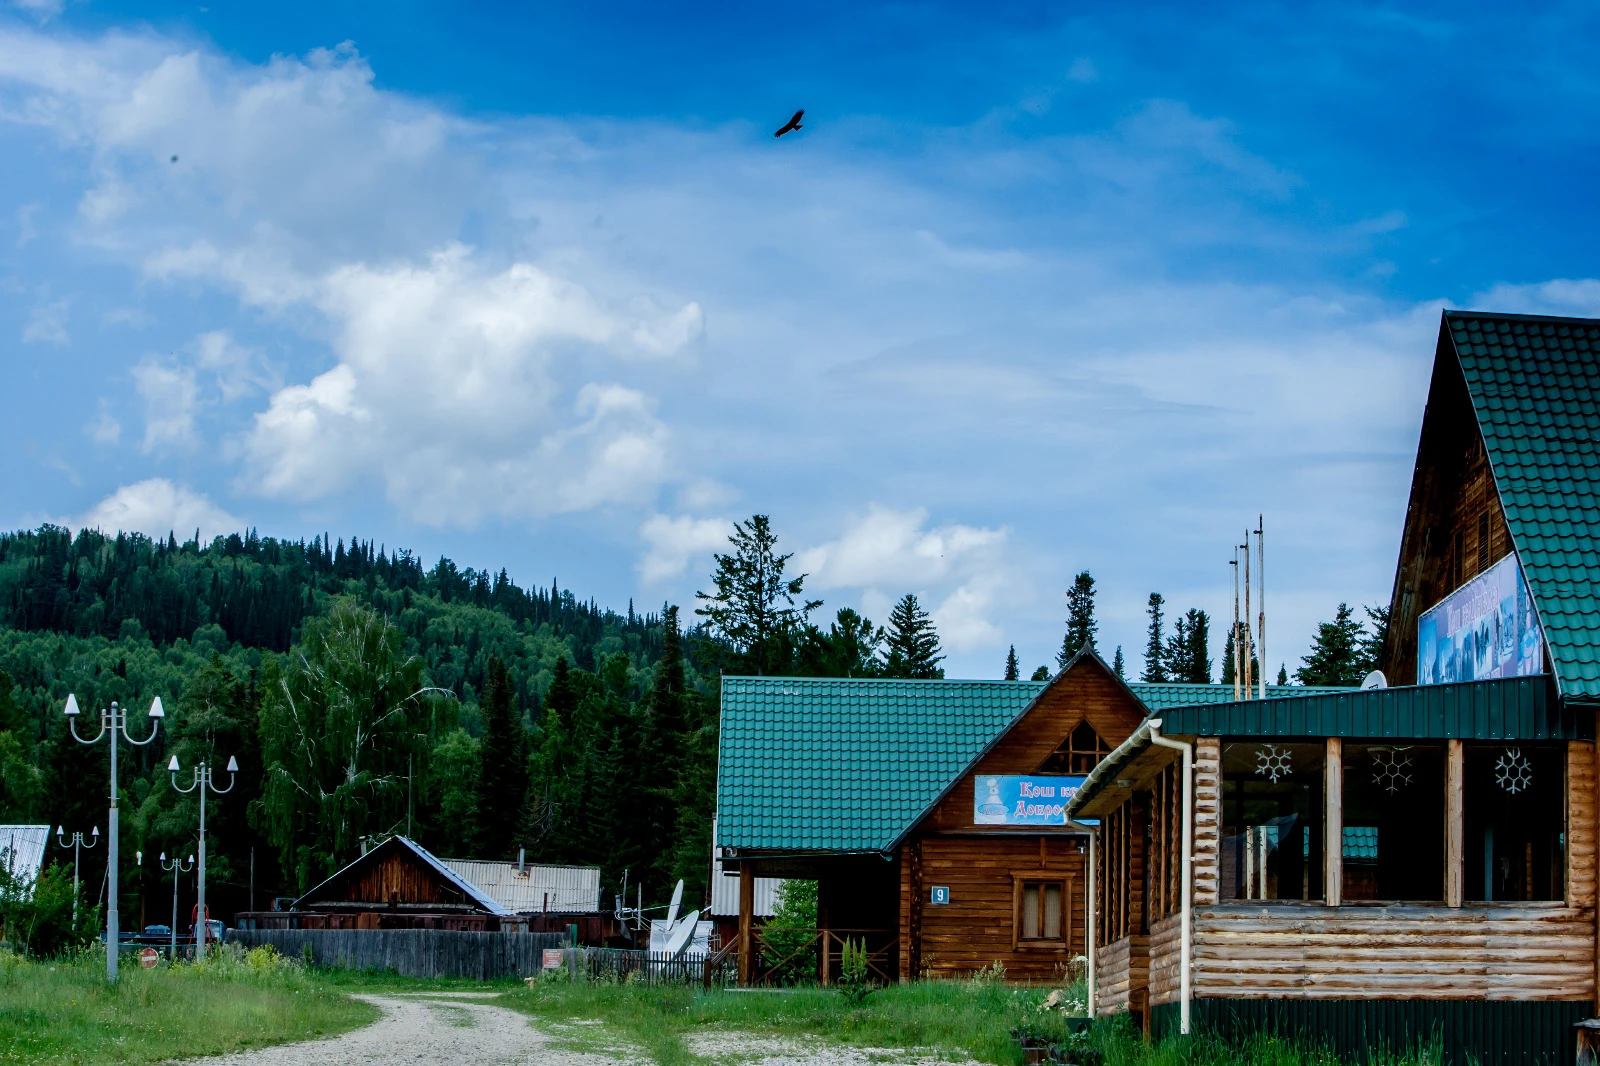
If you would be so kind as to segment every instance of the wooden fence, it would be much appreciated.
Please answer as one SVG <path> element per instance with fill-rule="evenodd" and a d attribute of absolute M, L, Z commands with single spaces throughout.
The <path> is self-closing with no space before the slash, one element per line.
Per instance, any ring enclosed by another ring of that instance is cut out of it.
<path fill-rule="evenodd" d="M 511 933 L 413 929 L 395 930 L 295 930 L 245 929 L 229 931 L 229 941 L 247 948 L 269 944 L 284 956 L 304 959 L 309 945 L 309 960 L 316 966 L 393 971 L 407 977 L 462 977 L 483 980 L 533 976 L 540 972 L 544 948 L 564 948 L 570 943 L 565 933 Z"/>
<path fill-rule="evenodd" d="M 609 980 L 627 980 L 651 985 L 666 984 L 703 983 L 705 988 L 729 986 L 737 980 L 737 960 L 722 954 L 710 957 L 698 954 L 675 958 L 640 950 L 593 948 L 576 948 L 567 951 L 569 967 L 582 966 L 582 972 L 592 979 Z"/>

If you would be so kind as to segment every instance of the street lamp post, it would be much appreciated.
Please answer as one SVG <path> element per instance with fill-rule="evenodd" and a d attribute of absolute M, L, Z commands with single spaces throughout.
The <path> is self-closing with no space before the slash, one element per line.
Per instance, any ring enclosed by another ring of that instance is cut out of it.
<path fill-rule="evenodd" d="M 213 768 L 202 760 L 193 771 L 193 781 L 189 787 L 176 786 L 176 774 L 179 769 L 178 756 L 172 755 L 168 766 L 173 786 L 177 791 L 185 793 L 199 790 L 200 806 L 198 858 L 199 868 L 197 893 L 196 942 L 196 961 L 203 960 L 205 952 L 205 938 L 208 933 L 205 892 L 206 862 L 206 834 L 205 830 L 206 796 L 208 791 L 221 795 L 231 791 L 235 783 L 235 775 L 238 769 L 236 759 L 231 756 L 225 768 L 229 775 L 229 785 L 225 788 L 217 788 L 214 783 Z"/>
<path fill-rule="evenodd" d="M 170 863 L 163 851 L 160 856 L 162 868 L 173 873 L 173 892 L 171 924 L 169 928 L 171 937 L 169 962 L 176 963 L 177 931 L 178 899 L 178 874 L 188 872 L 194 868 L 195 857 L 191 854 L 186 861 L 174 856 Z"/>
<path fill-rule="evenodd" d="M 82 832 L 74 832 L 70 842 L 65 839 L 64 826 L 58 826 L 57 832 L 58 846 L 71 847 L 74 851 L 73 914 L 74 932 L 75 936 L 78 918 L 79 872 L 80 849 L 91 849 L 99 843 L 99 830 L 97 825 L 93 828 L 90 840 L 86 843 Z"/>
<path fill-rule="evenodd" d="M 80 712 L 74 694 L 69 694 L 64 710 L 72 737 L 78 743 L 92 745 L 109 733 L 110 763 L 110 788 L 108 822 L 108 847 L 106 943 L 106 963 L 107 981 L 117 981 L 120 930 L 118 909 L 119 843 L 117 756 L 119 734 L 133 746 L 145 746 L 155 739 L 164 711 L 159 696 L 154 698 L 147 714 L 153 723 L 151 734 L 143 740 L 135 740 L 128 731 L 128 712 L 115 702 L 100 711 L 101 730 L 91 739 L 81 738 L 76 731 L 76 720 Z"/>

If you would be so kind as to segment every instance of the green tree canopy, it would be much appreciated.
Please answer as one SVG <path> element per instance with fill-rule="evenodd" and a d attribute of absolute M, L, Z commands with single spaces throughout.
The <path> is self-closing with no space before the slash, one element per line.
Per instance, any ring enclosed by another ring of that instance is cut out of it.
<path fill-rule="evenodd" d="M 1068 619 L 1062 647 L 1057 657 L 1058 665 L 1063 668 L 1079 650 L 1085 647 L 1094 648 L 1098 625 L 1095 616 L 1095 581 L 1086 569 L 1075 576 L 1072 588 L 1068 592 Z"/>
<path fill-rule="evenodd" d="M 1009 647 L 1004 669 L 1004 681 L 1017 681 L 1020 676 L 1020 670 L 1014 644 Z"/>
<path fill-rule="evenodd" d="M 1296 681 L 1303 685 L 1358 685 L 1370 668 L 1364 649 L 1369 637 L 1362 623 L 1354 618 L 1354 613 L 1347 603 L 1339 603 L 1333 621 L 1320 623 L 1311 650 L 1302 660 L 1302 665 L 1295 673 Z"/>
<path fill-rule="evenodd" d="M 704 619 L 713 634 L 723 640 L 741 657 L 741 667 L 759 675 L 779 673 L 788 668 L 796 639 L 809 613 L 822 603 L 803 599 L 804 574 L 786 578 L 785 571 L 791 555 L 776 553 L 777 538 L 766 515 L 757 514 L 744 522 L 737 522 L 729 541 L 734 551 L 715 555 L 716 568 L 712 576 L 714 593 L 696 592 L 696 597 L 704 604 L 695 611 Z"/>
<path fill-rule="evenodd" d="M 1163 618 L 1164 599 L 1158 592 L 1150 592 L 1147 603 L 1148 627 L 1143 669 L 1139 680 L 1148 683 L 1161 683 L 1167 681 L 1167 652 L 1164 633 Z"/>
<path fill-rule="evenodd" d="M 930 617 L 921 607 L 915 595 L 908 593 L 891 608 L 883 658 L 883 675 L 889 677 L 920 679 L 943 678 L 944 670 L 937 665 L 944 657 L 940 652 L 940 642 Z"/>

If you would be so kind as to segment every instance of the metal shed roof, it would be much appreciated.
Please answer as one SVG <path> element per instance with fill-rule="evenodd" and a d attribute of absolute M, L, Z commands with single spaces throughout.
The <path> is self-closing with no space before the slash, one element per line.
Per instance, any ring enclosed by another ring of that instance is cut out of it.
<path fill-rule="evenodd" d="M 41 869 L 50 831 L 49 825 L 0 825 L 0 853 L 11 875 L 16 881 L 31 887 Z"/>
<path fill-rule="evenodd" d="M 442 863 L 463 880 L 474 885 L 511 912 L 523 914 L 541 913 L 582 914 L 600 914 L 601 870 L 596 867 L 525 865 L 521 874 L 515 862 L 461 859 L 442 859 Z"/>
<path fill-rule="evenodd" d="M 298 910 L 311 901 L 327 886 L 338 881 L 356 867 L 376 861 L 381 854 L 390 849 L 399 848 L 410 852 L 463 893 L 486 912 L 501 916 L 508 916 L 514 913 L 476 885 L 464 879 L 431 853 L 411 839 L 397 835 L 383 841 L 299 897 L 292 906 Z"/>

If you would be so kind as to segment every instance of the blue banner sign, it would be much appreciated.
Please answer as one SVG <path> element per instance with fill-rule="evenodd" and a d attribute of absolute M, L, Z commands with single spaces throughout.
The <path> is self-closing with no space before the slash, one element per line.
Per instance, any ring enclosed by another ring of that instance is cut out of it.
<path fill-rule="evenodd" d="M 1517 559 L 1513 553 L 1472 579 L 1422 614 L 1418 623 L 1418 684 L 1424 685 L 1532 675 L 1543 673 L 1543 639 Z"/>
<path fill-rule="evenodd" d="M 1049 775 L 1009 776 L 1005 775 L 979 775 L 974 780 L 974 823 L 980 825 L 1034 826 L 1066 824 L 1065 806 L 1087 778 L 1081 776 Z"/>

